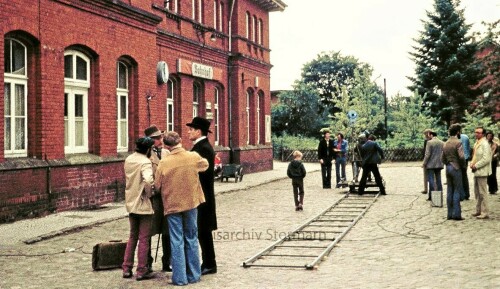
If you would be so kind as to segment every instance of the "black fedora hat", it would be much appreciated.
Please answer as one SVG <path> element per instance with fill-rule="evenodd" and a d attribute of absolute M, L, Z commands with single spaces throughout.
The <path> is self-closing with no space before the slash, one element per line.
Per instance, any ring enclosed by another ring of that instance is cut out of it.
<path fill-rule="evenodd" d="M 153 137 L 157 137 L 161 136 L 162 133 L 161 132 L 157 127 L 156 125 L 151 125 L 151 126 L 145 129 L 144 132 L 145 136 L 155 138 Z"/>
<path fill-rule="evenodd" d="M 187 123 L 186 125 L 193 128 L 198 129 L 202 130 L 201 131 L 206 133 L 207 132 L 212 133 L 209 128 L 210 128 L 210 121 L 204 118 L 200 117 L 194 117 L 191 123 Z"/>

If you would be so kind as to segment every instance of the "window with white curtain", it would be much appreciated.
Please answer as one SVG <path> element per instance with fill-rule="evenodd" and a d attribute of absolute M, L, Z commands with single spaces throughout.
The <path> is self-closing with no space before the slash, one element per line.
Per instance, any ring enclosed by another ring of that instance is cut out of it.
<path fill-rule="evenodd" d="M 129 91 L 128 87 L 129 74 L 129 70 L 126 64 L 122 62 L 118 61 L 117 64 L 117 151 L 121 152 L 128 151 L 128 105 Z"/>
<path fill-rule="evenodd" d="M 27 86 L 28 82 L 27 71 L 27 48 L 19 41 L 6 37 L 4 45 L 4 109 L 4 153 L 5 157 L 20 157 L 27 156 Z"/>
<path fill-rule="evenodd" d="M 88 152 L 88 92 L 90 85 L 90 59 L 82 53 L 77 51 L 70 50 L 65 52 L 64 63 L 64 82 L 65 86 L 64 91 L 64 133 L 65 153 L 79 153 Z"/>

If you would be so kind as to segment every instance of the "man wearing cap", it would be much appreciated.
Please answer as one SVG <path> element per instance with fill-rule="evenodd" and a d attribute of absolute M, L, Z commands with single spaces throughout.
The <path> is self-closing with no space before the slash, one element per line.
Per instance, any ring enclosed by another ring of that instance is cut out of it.
<path fill-rule="evenodd" d="M 164 213 L 163 204 L 161 194 L 156 194 L 151 199 L 154 212 L 151 231 L 151 236 L 161 234 L 163 255 L 162 258 L 162 271 L 166 271 L 171 272 L 170 265 L 171 252 L 168 228 L 167 222 Z M 155 141 L 151 149 L 151 156 L 149 157 L 152 164 L 153 174 L 154 175 L 159 163 L 161 159 L 168 155 L 170 151 L 163 149 L 162 138 L 162 134 L 155 124 L 145 129 L 144 132 L 145 136 L 149 137 Z M 151 249 L 150 251 L 148 261 L 148 267 L 151 272 L 153 260 Z"/>
<path fill-rule="evenodd" d="M 202 157 L 208 160 L 209 164 L 209 168 L 205 171 L 199 173 L 199 178 L 204 194 L 206 202 L 202 204 L 198 207 L 198 236 L 202 254 L 202 260 L 201 269 L 202 275 L 217 273 L 217 266 L 215 256 L 215 252 L 213 240 L 212 231 L 217 229 L 216 208 L 214 189 L 214 167 L 215 153 L 207 137 L 208 133 L 211 133 L 210 129 L 210 121 L 201 117 L 194 117 L 191 123 L 186 124 L 189 128 L 188 135 L 190 140 L 193 141 L 194 147 L 190 150 L 197 152 Z"/>

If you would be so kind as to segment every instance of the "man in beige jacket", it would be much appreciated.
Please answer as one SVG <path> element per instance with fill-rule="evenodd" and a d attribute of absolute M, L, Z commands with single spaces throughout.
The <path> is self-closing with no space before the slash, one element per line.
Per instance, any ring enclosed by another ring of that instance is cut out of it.
<path fill-rule="evenodd" d="M 164 209 L 164 214 L 166 215 L 169 229 L 172 261 L 172 283 L 175 285 L 185 285 L 199 281 L 201 276 L 201 266 L 199 256 L 197 218 L 197 208 L 200 204 L 205 202 L 203 191 L 199 180 L 198 173 L 207 170 L 209 166 L 208 161 L 195 152 L 186 151 L 181 144 L 181 139 L 176 132 L 167 132 L 164 136 L 163 141 L 166 147 L 171 153 L 161 160 L 155 174 L 155 185 L 156 189 L 161 191 Z"/>
<path fill-rule="evenodd" d="M 485 219 L 489 218 L 489 215 L 487 199 L 488 195 L 487 184 L 487 178 L 491 173 L 491 149 L 484 135 L 485 131 L 483 127 L 477 127 L 475 130 L 475 134 L 476 142 L 474 146 L 472 159 L 470 167 L 474 175 L 474 191 L 477 202 L 476 207 L 476 212 L 471 215 L 480 219 Z"/>
<path fill-rule="evenodd" d="M 147 266 L 147 261 L 150 244 L 150 235 L 153 212 L 151 201 L 153 180 L 152 165 L 147 155 L 149 154 L 154 141 L 148 137 L 144 137 L 136 140 L 136 151 L 127 157 L 124 164 L 124 168 L 126 180 L 125 197 L 125 203 L 126 209 L 129 214 L 130 229 L 130 233 L 126 248 L 122 267 L 123 271 L 123 278 L 131 278 L 136 246 L 138 245 L 138 262 L 136 272 L 136 278 L 138 281 L 150 278 L 149 272 Z"/>

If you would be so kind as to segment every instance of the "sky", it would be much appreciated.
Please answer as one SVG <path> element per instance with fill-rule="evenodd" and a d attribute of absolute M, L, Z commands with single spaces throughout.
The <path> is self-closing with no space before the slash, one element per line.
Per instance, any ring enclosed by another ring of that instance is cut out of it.
<path fill-rule="evenodd" d="M 427 20 L 426 11 L 434 11 L 434 0 L 282 0 L 287 6 L 283 12 L 270 12 L 270 27 L 271 71 L 271 90 L 282 90 L 291 89 L 295 80 L 299 80 L 303 65 L 315 59 L 323 51 L 340 51 L 343 56 L 354 56 L 361 62 L 370 64 L 374 70 L 373 79 L 381 88 L 386 78 L 387 97 L 391 97 L 399 92 L 405 95 L 410 93 L 406 87 L 412 83 L 405 77 L 414 75 L 415 66 L 409 55 L 413 50 L 414 40 L 424 28 L 422 20 Z M 500 0 L 462 0 L 459 7 L 464 9 L 466 23 L 473 25 L 470 31 L 484 31 L 485 27 L 481 22 L 493 22 L 500 19 Z"/>

